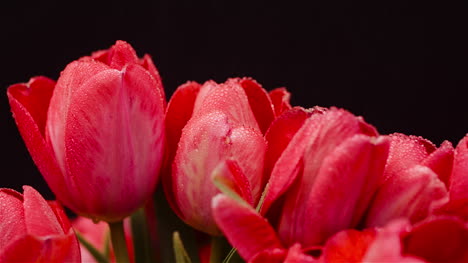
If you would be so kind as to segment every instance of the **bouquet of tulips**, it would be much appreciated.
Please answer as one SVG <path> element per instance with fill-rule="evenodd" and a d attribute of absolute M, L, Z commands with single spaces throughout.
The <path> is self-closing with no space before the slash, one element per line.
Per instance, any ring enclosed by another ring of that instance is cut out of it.
<path fill-rule="evenodd" d="M 468 262 L 468 135 L 455 146 L 446 140 L 439 147 L 422 137 L 400 134 L 380 135 L 376 128 L 344 109 L 316 107 L 307 109 L 289 104 L 290 93 L 283 87 L 267 91 L 252 78 L 232 78 L 221 84 L 209 80 L 203 84 L 188 82 L 179 86 L 167 103 L 160 75 L 148 54 L 141 59 L 127 42 L 118 41 L 112 47 L 81 58 L 66 66 L 57 81 L 44 77 L 34 77 L 28 82 L 9 86 L 7 93 L 13 116 L 32 158 L 57 200 L 47 202 L 33 187 L 25 186 L 22 194 L 10 189 L 0 188 L 0 262 L 220 262 L 331 262 Z"/>

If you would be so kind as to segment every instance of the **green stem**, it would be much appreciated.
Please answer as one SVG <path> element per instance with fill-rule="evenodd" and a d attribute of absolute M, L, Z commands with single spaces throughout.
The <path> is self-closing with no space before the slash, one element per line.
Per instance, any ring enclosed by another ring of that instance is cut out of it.
<path fill-rule="evenodd" d="M 217 263 L 222 262 L 225 255 L 226 247 L 226 242 L 224 237 L 211 236 L 211 246 L 210 263 Z"/>
<path fill-rule="evenodd" d="M 124 230 L 123 223 L 123 221 L 117 221 L 119 222 L 108 223 L 110 228 L 112 245 L 114 250 L 114 253 L 116 258 L 116 262 L 121 263 L 129 263 L 129 259 L 127 247 Z"/>

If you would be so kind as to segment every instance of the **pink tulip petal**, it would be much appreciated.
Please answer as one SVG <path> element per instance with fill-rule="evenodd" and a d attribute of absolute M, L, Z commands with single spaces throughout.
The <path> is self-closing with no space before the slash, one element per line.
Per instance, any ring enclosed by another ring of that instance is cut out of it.
<path fill-rule="evenodd" d="M 267 181 L 276 162 L 292 139 L 296 133 L 302 126 L 304 122 L 312 113 L 312 112 L 299 107 L 296 107 L 286 112 L 282 115 L 275 119 L 272 123 L 265 136 L 268 144 L 265 160 L 264 177 L 263 182 Z"/>
<path fill-rule="evenodd" d="M 170 149 L 170 155 L 169 160 L 172 160 L 175 154 L 180 137 L 183 129 L 192 115 L 194 104 L 201 87 L 201 85 L 195 82 L 188 82 L 180 86 L 179 86 L 172 96 L 168 104 L 166 116 L 166 126 L 168 146 Z"/>
<path fill-rule="evenodd" d="M 44 138 L 48 107 L 55 85 L 55 81 L 52 80 L 45 77 L 34 77 L 26 84 L 19 84 L 13 85 L 8 89 L 7 94 L 11 102 L 20 103 L 23 108 L 27 111 L 39 130 L 42 137 Z M 23 122 L 17 122 L 20 124 Z"/>
<path fill-rule="evenodd" d="M 178 207 L 175 203 L 172 183 L 173 181 L 171 177 L 171 168 L 176 152 L 182 131 L 185 126 L 191 117 L 196 98 L 200 90 L 201 85 L 195 82 L 187 82 L 176 89 L 169 102 L 167 107 L 165 120 L 166 128 L 166 136 L 168 152 L 167 161 L 165 165 L 165 171 L 162 175 L 162 181 L 167 200 L 176 214 L 180 217 L 182 217 L 182 213 L 180 212 Z"/>
<path fill-rule="evenodd" d="M 351 229 L 339 232 L 330 238 L 326 243 L 323 250 L 322 257 L 323 261 L 329 263 L 354 262 L 361 262 L 369 246 L 374 240 L 377 232 L 373 229 L 367 229 L 363 231 L 359 231 Z"/>
<path fill-rule="evenodd" d="M 55 215 L 58 222 L 65 233 L 67 233 L 69 229 L 70 231 L 71 225 L 71 224 L 68 217 L 67 216 L 62 205 L 57 201 L 47 201 L 48 204 Z"/>
<path fill-rule="evenodd" d="M 216 84 L 215 82 L 211 81 L 204 83 L 198 95 L 194 105 L 193 114 L 193 119 L 213 112 L 219 111 L 225 113 L 232 124 L 232 125 L 248 127 L 256 130 L 260 130 L 259 126 L 249 104 L 249 100 L 244 90 L 236 79 L 231 79 L 222 84 Z"/>
<path fill-rule="evenodd" d="M 412 136 L 408 136 L 403 134 L 396 133 L 389 136 L 391 142 L 389 156 L 384 175 L 384 180 L 396 175 L 402 171 L 422 162 L 429 154 L 436 150 L 436 147 L 429 141 L 421 137 Z"/>
<path fill-rule="evenodd" d="M 83 84 L 99 72 L 109 69 L 107 65 L 95 61 L 89 60 L 76 61 L 69 64 L 62 73 L 56 85 L 53 96 L 51 98 L 47 117 L 48 119 L 46 129 L 46 139 L 48 150 L 53 151 L 53 155 L 47 159 L 56 161 L 61 171 L 52 170 L 51 172 L 46 170 L 41 172 L 51 188 L 63 203 L 72 208 L 74 207 L 69 200 L 69 196 L 82 196 L 74 184 L 75 177 L 68 177 L 67 181 L 62 178 L 67 174 L 68 167 L 65 164 L 65 128 L 68 121 L 68 117 L 70 102 L 74 94 L 79 94 L 77 91 Z M 61 173 L 63 176 L 56 176 Z M 52 169 L 55 169 L 51 163 Z"/>
<path fill-rule="evenodd" d="M 251 207 L 243 205 L 222 194 L 219 194 L 213 198 L 212 202 L 213 214 L 216 222 L 232 245 L 236 248 L 241 256 L 248 261 L 257 254 L 265 250 L 279 249 L 283 248 L 274 230 L 264 218 L 263 218 Z"/>
<path fill-rule="evenodd" d="M 251 258 L 248 262 L 251 263 L 267 263 L 265 262 L 272 263 L 284 263 L 284 260 L 286 256 L 287 250 L 285 249 L 281 249 L 278 248 L 274 249 L 270 249 L 264 250 L 258 253 Z"/>
<path fill-rule="evenodd" d="M 280 116 L 283 112 L 290 110 L 292 107 L 290 104 L 290 99 L 291 95 L 290 92 L 288 92 L 286 88 L 276 88 L 269 92 L 269 95 L 272 102 L 275 113 L 276 116 Z"/>
<path fill-rule="evenodd" d="M 157 84 L 156 83 L 157 91 L 161 94 L 159 95 L 163 98 L 164 104 L 164 109 L 166 109 L 166 99 L 165 92 L 163 88 L 163 85 L 159 72 L 154 64 L 152 59 L 150 55 L 146 54 L 145 54 L 141 60 L 139 62 L 140 65 L 144 68 L 149 71 L 150 74 L 154 79 Z"/>
<path fill-rule="evenodd" d="M 35 163 L 49 185 L 55 190 L 64 185 L 64 181 L 52 150 L 46 143 L 44 138 L 46 121 L 49 104 L 55 85 L 54 81 L 44 77 L 37 77 L 31 79 L 29 83 L 25 84 L 17 84 L 10 87 L 7 92 L 8 97 L 12 112 L 21 135 Z"/>
<path fill-rule="evenodd" d="M 319 261 L 310 256 L 305 254 L 302 252 L 300 244 L 295 244 L 289 248 L 288 251 L 286 258 L 285 257 L 284 263 L 299 263 L 297 262 L 306 263 L 310 263 L 317 262 Z"/>
<path fill-rule="evenodd" d="M 453 167 L 452 174 L 450 180 L 450 200 L 453 201 L 465 199 L 468 199 L 468 146 L 468 134 L 460 141 L 455 150 Z"/>
<path fill-rule="evenodd" d="M 247 95 L 250 106 L 254 115 L 263 134 L 265 134 L 272 121 L 274 120 L 275 116 L 273 105 L 270 98 L 265 90 L 255 80 L 248 78 L 242 78 L 239 82 L 242 87 Z"/>
<path fill-rule="evenodd" d="M 26 228 L 24 216 L 23 203 L 23 198 L 21 194 L 13 190 L 9 189 L 0 188 L 0 234 L 0 253 L 4 247 L 11 242 L 16 238 L 25 234 L 26 232 Z"/>
<path fill-rule="evenodd" d="M 27 186 L 23 186 L 24 192 L 24 216 L 28 235 L 29 234 L 37 236 L 58 235 L 64 234 L 62 227 L 58 221 L 55 214 L 49 205 L 38 192 L 31 187 Z"/>
<path fill-rule="evenodd" d="M 147 71 L 138 65 L 128 65 L 123 72 L 115 70 L 105 70 L 93 76 L 81 86 L 72 98 L 67 120 L 66 133 L 66 156 L 69 169 L 69 176 L 79 183 L 74 187 L 89 201 L 84 204 L 89 206 L 76 211 L 88 211 L 90 216 L 106 215 L 107 218 L 99 218 L 107 221 L 118 220 L 132 212 L 132 210 L 141 205 L 154 189 L 161 163 L 164 140 L 164 120 L 163 99 L 156 89 L 156 83 Z"/>
<path fill-rule="evenodd" d="M 367 216 L 365 225 L 373 227 L 386 225 L 390 220 L 402 217 L 407 218 L 412 222 L 416 222 L 425 218 L 431 210 L 433 204 L 447 196 L 447 191 L 444 184 L 432 170 L 424 166 L 418 165 L 388 179 L 379 190 L 375 197 Z"/>
<path fill-rule="evenodd" d="M 413 255 L 424 259 L 430 262 L 456 262 L 460 263 L 464 262 L 468 262 L 468 227 L 463 221 L 455 217 L 440 217 L 422 222 L 414 227 L 411 232 L 406 235 L 403 240 L 404 246 L 404 254 Z"/>
<path fill-rule="evenodd" d="M 383 171 L 388 152 L 389 142 L 383 137 L 375 138 L 364 135 L 356 135 L 335 148 L 322 162 L 318 171 L 308 165 L 314 165 L 311 160 L 304 168 L 303 177 L 312 176 L 317 173 L 312 183 L 305 178 L 301 180 L 302 184 L 296 184 L 286 198 L 283 213 L 279 227 L 279 235 L 286 244 L 299 242 L 306 247 L 321 244 L 330 236 L 341 230 L 356 226 L 363 215 L 376 189 Z M 312 154 L 309 158 L 316 156 Z"/>
<path fill-rule="evenodd" d="M 289 188 L 296 178 L 297 174 L 302 168 L 302 156 L 312 135 L 318 129 L 318 123 L 323 117 L 319 115 L 312 115 L 309 119 L 308 118 L 296 133 L 278 159 L 273 169 L 267 185 L 267 192 L 260 213 L 265 214 L 273 203 L 276 200 Z M 279 144 L 284 141 L 278 140 Z"/>
<path fill-rule="evenodd" d="M 100 61 L 113 68 L 118 70 L 122 70 L 125 65 L 130 64 L 134 64 L 138 63 L 138 59 L 137 55 L 135 51 L 131 45 L 124 41 L 119 40 L 109 49 L 104 51 L 92 53 L 92 58 Z"/>
<path fill-rule="evenodd" d="M 454 157 L 454 149 L 452 145 L 449 141 L 444 141 L 439 148 L 438 148 L 427 157 L 421 164 L 426 166 L 432 169 L 438 176 L 441 181 L 444 182 L 445 186 L 448 188 L 450 184 L 449 180 L 452 172 L 453 161 Z"/>

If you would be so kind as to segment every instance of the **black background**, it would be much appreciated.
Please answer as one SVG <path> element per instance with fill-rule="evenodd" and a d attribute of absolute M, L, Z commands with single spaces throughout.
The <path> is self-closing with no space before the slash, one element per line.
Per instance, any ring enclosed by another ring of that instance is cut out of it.
<path fill-rule="evenodd" d="M 307 107 L 316 105 L 341 107 L 363 117 L 383 134 L 398 132 L 423 136 L 437 144 L 448 138 L 455 145 L 468 131 L 467 97 L 464 92 L 468 85 L 465 77 L 467 71 L 466 8 L 453 5 L 433 6 L 391 2 L 371 5 L 332 2 L 316 3 L 310 1 L 275 4 L 270 1 L 166 1 L 95 2 L 91 5 L 81 1 L 46 2 L 42 1 L 2 3 L 0 21 L 0 87 L 1 171 L 0 187 L 11 187 L 20 191 L 23 184 L 34 185 L 48 198 L 52 196 L 31 160 L 13 121 L 6 96 L 6 88 L 13 83 L 27 82 L 31 76 L 43 75 L 56 79 L 66 64 L 95 50 L 109 48 L 118 38 L 130 42 L 141 56 L 145 53 L 151 54 L 162 76 L 168 98 L 177 86 L 188 80 L 204 81 L 211 79 L 221 82 L 229 77 L 252 76 L 268 90 L 285 85 L 292 93 L 292 104 Z"/>

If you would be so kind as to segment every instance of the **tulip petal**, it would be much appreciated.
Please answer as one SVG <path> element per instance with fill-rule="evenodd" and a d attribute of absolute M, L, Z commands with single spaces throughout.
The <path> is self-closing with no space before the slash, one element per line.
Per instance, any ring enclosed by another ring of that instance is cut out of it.
<path fill-rule="evenodd" d="M 295 184 L 286 198 L 282 216 L 279 227 L 279 235 L 286 244 L 299 242 L 306 247 L 321 244 L 330 236 L 341 230 L 357 226 L 376 190 L 383 171 L 388 152 L 389 142 L 383 137 L 375 138 L 364 135 L 356 135 L 335 148 L 323 161 L 314 181 L 309 183 L 306 179 L 302 179 L 300 184 Z M 305 166 L 303 177 L 312 176 L 311 169 Z"/>
<path fill-rule="evenodd" d="M 265 160 L 264 177 L 263 182 L 267 181 L 275 164 L 296 133 L 302 126 L 304 122 L 310 115 L 323 112 L 314 109 L 306 110 L 300 107 L 296 107 L 281 115 L 273 121 L 265 136 L 268 144 Z"/>
<path fill-rule="evenodd" d="M 164 141 L 164 118 L 163 99 L 156 89 L 156 83 L 147 71 L 138 65 L 128 65 L 123 72 L 115 70 L 105 70 L 93 76 L 77 90 L 71 100 L 66 129 L 66 156 L 69 176 L 75 180 L 83 197 L 89 200 L 96 200 L 86 202 L 87 207 L 77 211 L 90 211 L 88 216 L 101 215 L 107 215 L 102 220 L 111 221 L 120 219 L 132 212 L 135 208 L 140 206 L 153 191 L 162 160 L 162 153 Z M 120 193 L 125 190 L 125 194 Z"/>
<path fill-rule="evenodd" d="M 326 241 L 323 251 L 322 256 L 324 262 L 330 263 L 353 262 L 361 262 L 369 246 L 373 241 L 376 234 L 375 230 L 370 228 L 363 231 L 358 231 L 352 229 L 339 232 Z"/>
<path fill-rule="evenodd" d="M 23 198 L 20 193 L 10 189 L 4 189 L 0 188 L 0 234 L 0 251 L 9 243 L 16 238 L 25 234 L 26 232 L 26 228 L 24 216 L 23 203 Z"/>
<path fill-rule="evenodd" d="M 214 112 L 219 111 L 224 113 L 233 124 L 235 126 L 242 126 L 251 128 L 256 130 L 260 130 L 258 123 L 249 104 L 249 100 L 244 90 L 238 81 L 231 79 L 222 84 L 216 84 L 215 82 L 211 81 L 204 83 L 196 99 L 193 110 L 193 118 L 194 118 Z"/>
<path fill-rule="evenodd" d="M 414 227 L 411 232 L 406 235 L 403 240 L 404 246 L 404 253 L 422 258 L 430 262 L 460 262 L 458 263 L 468 262 L 468 227 L 463 221 L 455 217 L 443 217 L 432 219 L 422 222 Z"/>
<path fill-rule="evenodd" d="M 48 150 L 53 151 L 53 155 L 47 159 L 55 160 L 60 169 L 57 173 L 54 169 L 52 172 L 44 171 L 47 173 L 41 172 L 48 183 L 50 187 L 63 203 L 70 207 L 75 207 L 67 200 L 69 195 L 77 196 L 81 196 L 77 188 L 73 186 L 75 178 L 70 177 L 65 181 L 62 177 L 68 173 L 65 163 L 65 128 L 68 121 L 68 115 L 71 99 L 74 95 L 78 93 L 77 89 L 81 86 L 93 76 L 102 71 L 108 69 L 108 66 L 100 62 L 89 60 L 82 60 L 70 63 L 61 74 L 55 88 L 53 96 L 51 98 L 47 117 L 48 119 L 46 129 L 46 139 Z M 62 176 L 57 175 L 62 173 Z"/>
<path fill-rule="evenodd" d="M 191 117 L 196 98 L 200 90 L 201 85 L 195 82 L 187 82 L 176 89 L 169 102 L 167 107 L 165 120 L 166 128 L 166 136 L 168 152 L 167 161 L 165 165 L 165 171 L 162 175 L 162 181 L 166 197 L 170 205 L 176 214 L 180 217 L 183 216 L 175 202 L 171 174 L 172 163 L 174 159 L 182 131 L 185 126 Z"/>
<path fill-rule="evenodd" d="M 130 64 L 137 64 L 138 60 L 137 54 L 130 44 L 124 41 L 118 40 L 112 47 L 107 50 L 102 51 L 93 53 L 91 57 L 97 60 L 102 62 L 110 67 L 118 70 L 122 70 L 125 65 Z"/>
<path fill-rule="evenodd" d="M 7 92 L 9 101 L 16 123 L 28 150 L 39 170 L 51 188 L 55 191 L 64 185 L 64 183 L 61 172 L 51 148 L 46 144 L 45 137 L 46 121 L 49 104 L 55 85 L 54 81 L 44 77 L 32 78 L 27 84 L 17 84 L 10 87 Z"/>
<path fill-rule="evenodd" d="M 261 85 L 254 80 L 249 78 L 242 78 L 239 82 L 242 87 L 247 95 L 248 101 L 262 133 L 265 134 L 272 121 L 274 120 L 275 116 L 273 105 L 270 98 L 265 90 L 261 86 Z M 232 81 L 231 79 L 227 82 Z"/>
<path fill-rule="evenodd" d="M 273 169 L 267 185 L 267 192 L 260 213 L 265 214 L 273 203 L 276 200 L 289 188 L 296 178 L 297 174 L 302 168 L 302 156 L 307 146 L 307 144 L 314 131 L 316 131 L 318 127 L 318 123 L 322 117 L 319 115 L 313 115 L 308 119 L 307 119 L 291 140 L 284 151 L 281 154 Z M 280 143 L 285 141 L 278 140 L 279 144 Z M 274 147 L 273 145 L 268 147 Z"/>
<path fill-rule="evenodd" d="M 230 242 L 238 251 L 241 256 L 247 261 L 254 257 L 257 254 L 265 250 L 279 249 L 283 248 L 274 230 L 265 219 L 260 216 L 253 208 L 242 204 L 222 194 L 219 194 L 212 199 L 213 215 L 217 224 L 224 233 Z"/>
<path fill-rule="evenodd" d="M 164 100 L 164 109 L 166 109 L 166 99 L 165 92 L 163 88 L 163 85 L 159 72 L 154 64 L 152 59 L 150 55 L 146 54 L 145 54 L 142 59 L 141 59 L 139 64 L 144 68 L 149 71 L 150 74 L 154 79 L 157 84 L 156 85 L 157 89 L 160 94 L 160 95 Z"/>
<path fill-rule="evenodd" d="M 269 92 L 269 96 L 272 102 L 275 113 L 276 116 L 280 116 L 283 112 L 290 110 L 292 107 L 290 104 L 290 99 L 291 95 L 290 92 L 288 92 L 286 88 L 276 88 Z"/>
<path fill-rule="evenodd" d="M 452 145 L 449 141 L 444 141 L 439 148 L 438 148 L 427 157 L 421 164 L 426 166 L 432 169 L 438 176 L 441 181 L 444 182 L 445 186 L 448 188 L 450 184 L 449 180 L 452 172 L 453 161 L 454 157 L 454 149 Z"/>
<path fill-rule="evenodd" d="M 172 96 L 168 104 L 166 116 L 166 126 L 168 147 L 170 148 L 170 153 L 169 160 L 173 160 L 182 131 L 185 126 L 191 117 L 196 98 L 200 90 L 201 85 L 195 82 L 188 82 L 178 87 Z"/>
<path fill-rule="evenodd" d="M 453 169 L 450 181 L 450 198 L 451 202 L 458 200 L 468 200 L 468 147 L 468 134 L 460 141 L 455 150 L 454 159 Z"/>
<path fill-rule="evenodd" d="M 422 162 L 428 155 L 436 150 L 436 147 L 429 141 L 421 137 L 413 136 L 408 136 L 400 133 L 396 133 L 388 136 L 391 140 L 389 156 L 384 174 L 384 181 L 391 177 L 397 175 L 402 171 Z"/>
<path fill-rule="evenodd" d="M 418 165 L 388 179 L 379 190 L 375 197 L 367 216 L 365 225 L 373 227 L 386 225 L 390 220 L 402 217 L 407 218 L 412 222 L 416 222 L 425 218 L 431 210 L 433 204 L 447 196 L 447 191 L 444 184 L 432 170 L 424 166 Z"/>
<path fill-rule="evenodd" d="M 24 186 L 24 203 L 23 201 L 24 209 L 24 216 L 28 235 L 29 234 L 37 236 L 58 235 L 64 234 L 64 231 L 61 226 L 57 220 L 56 216 L 49 205 L 38 192 L 31 187 L 27 186 Z"/>

